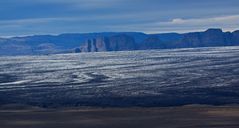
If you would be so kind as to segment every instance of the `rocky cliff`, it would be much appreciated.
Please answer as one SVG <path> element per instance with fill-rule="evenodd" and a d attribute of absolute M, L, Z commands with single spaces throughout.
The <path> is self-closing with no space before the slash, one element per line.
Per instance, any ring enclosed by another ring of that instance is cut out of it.
<path fill-rule="evenodd" d="M 118 35 L 109 37 L 99 37 L 91 39 L 89 39 L 84 43 L 80 46 L 80 51 L 83 52 L 94 52 L 111 51 L 120 51 L 131 50 L 135 50 L 136 48 L 136 44 L 134 38 L 131 37 L 127 35 L 121 34 L 122 35 Z"/>
<path fill-rule="evenodd" d="M 22 37 L 4 38 L 0 38 L 0 55 L 22 55 L 45 54 L 65 53 L 74 52 L 98 52 L 109 51 L 142 50 L 155 49 L 178 48 L 186 48 L 203 47 L 226 46 L 239 46 L 239 31 L 229 32 L 224 32 L 220 29 L 209 29 L 203 32 L 194 32 L 182 34 L 174 33 L 152 34 L 147 34 L 136 32 L 112 32 L 80 34 L 64 34 L 56 36 L 46 35 L 32 36 Z"/>

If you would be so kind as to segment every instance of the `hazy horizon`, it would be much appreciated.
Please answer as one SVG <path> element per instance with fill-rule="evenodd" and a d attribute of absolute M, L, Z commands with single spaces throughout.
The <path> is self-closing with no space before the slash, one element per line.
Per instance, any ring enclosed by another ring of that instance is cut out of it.
<path fill-rule="evenodd" d="M 166 34 L 173 33 L 184 34 L 194 32 L 204 32 L 208 30 L 209 29 L 220 29 L 224 32 L 233 32 L 239 30 L 239 29 L 231 30 L 232 31 L 228 30 L 228 31 L 221 28 L 208 28 L 204 30 L 191 31 L 185 32 L 173 32 L 175 31 L 169 32 L 163 32 L 153 33 L 149 33 L 137 31 L 110 31 L 94 32 L 77 32 L 61 33 L 54 34 L 49 33 L 35 34 L 24 35 L 20 35 L 4 36 L 0 36 L 0 38 L 9 38 L 20 37 L 35 36 L 49 35 L 50 36 L 57 36 L 65 34 L 84 34 L 99 33 L 132 33 L 130 32 L 134 33 L 138 33 L 151 34 Z"/>

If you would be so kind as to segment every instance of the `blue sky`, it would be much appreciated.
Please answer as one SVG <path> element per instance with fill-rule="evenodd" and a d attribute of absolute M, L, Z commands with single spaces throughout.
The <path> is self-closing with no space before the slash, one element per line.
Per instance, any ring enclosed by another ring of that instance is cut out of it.
<path fill-rule="evenodd" d="M 224 31 L 231 31 L 239 29 L 239 0 L 5 0 L 0 1 L 0 36 L 20 36 L 25 35 L 48 34 L 75 33 L 100 32 L 121 31 L 135 31 L 149 33 L 177 32 L 182 33 L 192 31 L 201 31 L 210 28 L 223 28 Z"/>

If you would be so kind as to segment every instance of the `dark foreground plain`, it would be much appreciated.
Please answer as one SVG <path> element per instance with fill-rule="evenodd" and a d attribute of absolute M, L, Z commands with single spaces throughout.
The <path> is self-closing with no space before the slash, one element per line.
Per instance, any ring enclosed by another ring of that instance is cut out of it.
<path fill-rule="evenodd" d="M 220 106 L 220 107 L 193 105 L 195 106 L 172 107 L 150 108 L 87 108 L 47 109 L 33 108 L 25 107 L 8 108 L 4 107 L 0 109 L 0 127 L 3 128 L 239 128 L 239 106 Z"/>

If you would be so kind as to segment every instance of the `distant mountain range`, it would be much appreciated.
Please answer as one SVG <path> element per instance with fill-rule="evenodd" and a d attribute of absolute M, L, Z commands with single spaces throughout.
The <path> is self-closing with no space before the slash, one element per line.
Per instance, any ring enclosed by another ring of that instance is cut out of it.
<path fill-rule="evenodd" d="M 208 29 L 207 31 L 201 32 L 194 32 L 181 34 L 175 33 L 152 34 L 148 34 L 136 32 L 110 32 L 96 33 L 74 34 L 63 34 L 55 36 L 51 35 L 41 35 L 21 37 L 5 38 L 0 38 L 0 55 L 25 55 L 48 54 L 64 53 L 81 52 L 92 52 L 115 51 L 142 50 L 153 49 L 160 49 L 183 48 L 205 47 L 220 46 L 234 46 L 239 45 L 239 31 L 229 32 L 224 32 L 220 29 Z"/>

